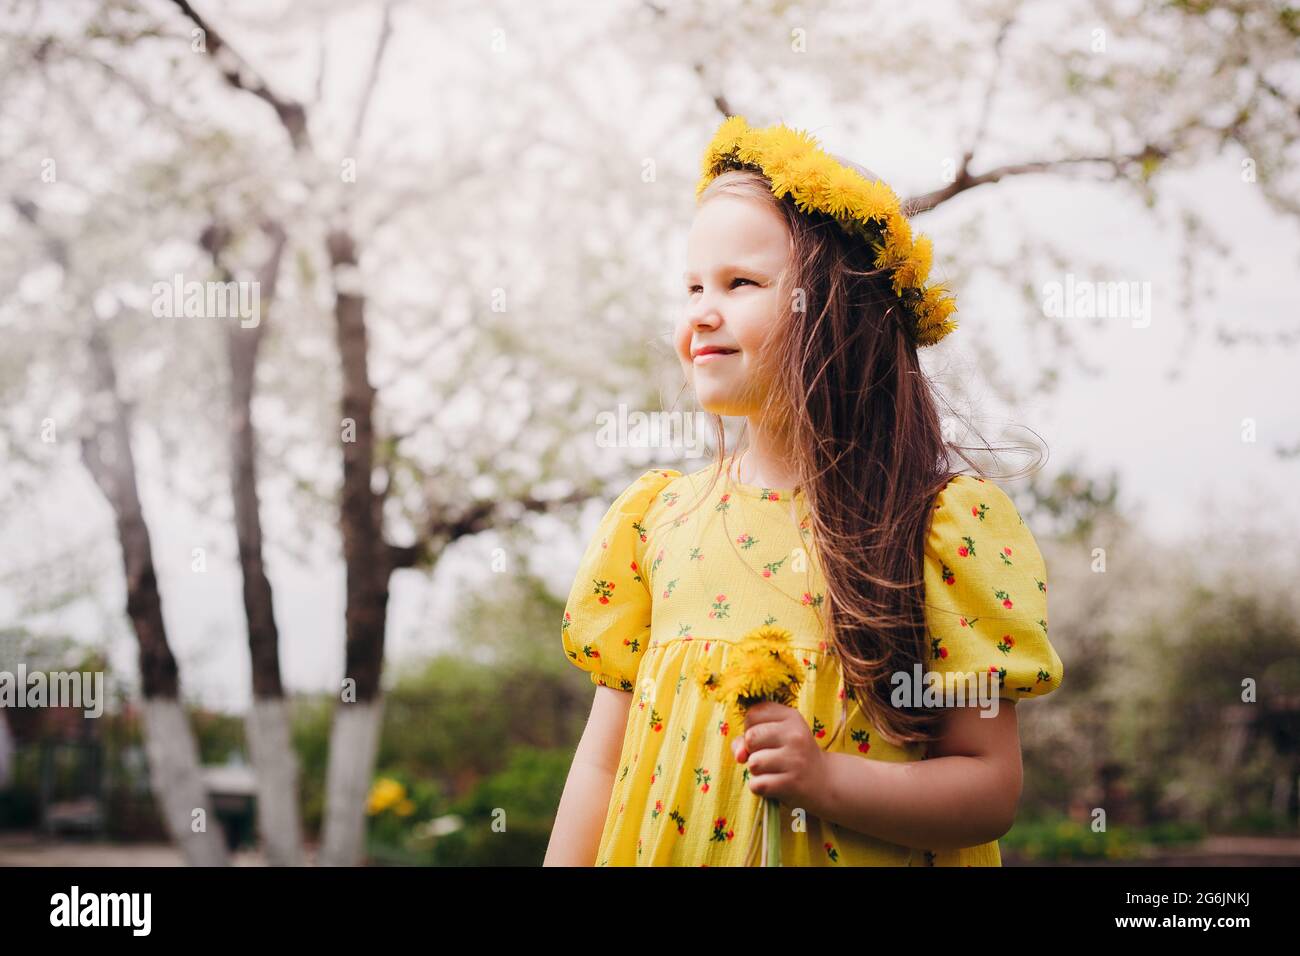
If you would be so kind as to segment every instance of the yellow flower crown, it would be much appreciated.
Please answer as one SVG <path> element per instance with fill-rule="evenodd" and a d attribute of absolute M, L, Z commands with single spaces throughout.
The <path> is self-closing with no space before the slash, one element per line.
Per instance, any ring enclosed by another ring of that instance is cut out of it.
<path fill-rule="evenodd" d="M 790 194 L 801 212 L 821 212 L 835 219 L 844 231 L 868 242 L 875 255 L 875 266 L 890 270 L 893 289 L 912 319 L 912 332 L 918 347 L 933 345 L 958 326 L 949 318 L 957 306 L 943 283 L 926 286 L 932 258 L 932 241 L 924 235 L 912 237 L 910 224 L 895 193 L 882 180 L 872 182 L 820 149 L 816 139 L 806 132 L 776 123 L 764 129 L 751 128 L 742 116 L 731 116 L 722 123 L 704 154 L 701 177 L 696 190 L 697 200 L 711 181 L 726 170 L 749 168 L 763 172 L 778 199 Z"/>

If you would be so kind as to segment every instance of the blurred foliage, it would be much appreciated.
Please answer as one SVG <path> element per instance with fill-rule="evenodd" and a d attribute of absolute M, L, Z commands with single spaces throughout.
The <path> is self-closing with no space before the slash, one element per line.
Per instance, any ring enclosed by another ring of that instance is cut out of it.
<path fill-rule="evenodd" d="M 1056 473 L 1049 482 L 1035 476 L 1030 483 L 1027 492 L 1031 502 L 1022 510 L 1023 517 L 1036 529 L 1036 534 L 1045 534 L 1050 530 L 1065 540 L 1084 540 L 1096 529 L 1100 515 L 1116 515 L 1119 493 L 1118 476 L 1112 473 L 1104 483 L 1077 470 L 1067 468 Z"/>
<path fill-rule="evenodd" d="M 1141 857 L 1144 851 L 1197 844 L 1207 834 L 1199 825 L 1173 822 L 1143 827 L 1113 826 L 1102 832 L 1094 831 L 1089 824 L 1059 817 L 1020 821 L 999 842 L 1004 856 L 1041 863 L 1064 863 L 1089 860 L 1129 860 Z"/>

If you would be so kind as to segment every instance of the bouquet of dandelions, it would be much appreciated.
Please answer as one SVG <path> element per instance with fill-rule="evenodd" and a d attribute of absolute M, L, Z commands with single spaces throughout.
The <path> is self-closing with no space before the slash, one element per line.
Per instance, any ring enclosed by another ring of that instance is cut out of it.
<path fill-rule="evenodd" d="M 739 725 L 743 726 L 746 712 L 751 705 L 768 700 L 794 707 L 806 672 L 794 653 L 790 631 L 764 625 L 747 634 L 732 648 L 725 667 L 719 672 L 713 670 L 705 660 L 697 666 L 696 678 L 707 695 L 724 704 L 729 718 L 736 718 Z M 765 796 L 762 810 L 763 826 L 763 866 L 780 866 L 781 828 L 779 801 Z"/>

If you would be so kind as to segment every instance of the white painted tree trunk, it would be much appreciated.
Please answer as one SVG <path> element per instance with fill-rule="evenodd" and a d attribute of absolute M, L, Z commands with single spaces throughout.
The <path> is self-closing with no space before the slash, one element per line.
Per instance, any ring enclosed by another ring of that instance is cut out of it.
<path fill-rule="evenodd" d="M 257 785 L 258 829 L 268 863 L 272 866 L 299 866 L 303 864 L 302 844 L 298 800 L 298 762 L 292 745 L 287 701 L 282 698 L 255 699 L 245 724 Z"/>
<path fill-rule="evenodd" d="M 319 866 L 357 866 L 363 861 L 365 850 L 365 807 L 373 775 L 383 711 L 383 701 L 381 697 L 371 702 L 339 703 L 335 709 L 330 743 L 323 844 L 318 862 Z"/>
<path fill-rule="evenodd" d="M 146 698 L 141 705 L 152 792 L 174 841 L 181 850 L 188 864 L 194 866 L 225 866 L 229 862 L 221 827 L 213 812 L 202 780 L 196 743 L 181 703 L 173 698 Z M 193 824 L 195 809 L 203 809 L 204 827 L 197 833 Z"/>

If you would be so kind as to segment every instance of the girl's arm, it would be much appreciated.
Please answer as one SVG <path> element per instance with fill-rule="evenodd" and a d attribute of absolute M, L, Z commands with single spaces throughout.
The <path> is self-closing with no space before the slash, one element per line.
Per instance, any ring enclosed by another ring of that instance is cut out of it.
<path fill-rule="evenodd" d="M 543 866 L 590 866 L 594 864 L 613 788 L 633 695 L 629 692 L 597 685 L 592 709 L 566 781 Z"/>
<path fill-rule="evenodd" d="M 818 817 L 892 843 L 935 850 L 957 849 L 992 842 L 1006 833 L 1014 822 L 1022 791 L 1022 766 L 1015 701 L 1001 699 L 996 717 L 981 717 L 979 707 L 950 707 L 940 727 L 942 736 L 931 745 L 928 759 L 900 763 L 866 759 L 851 753 L 826 752 L 826 784 L 823 804 L 810 810 Z"/>

